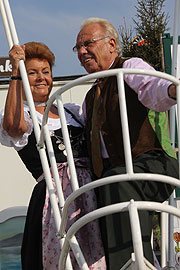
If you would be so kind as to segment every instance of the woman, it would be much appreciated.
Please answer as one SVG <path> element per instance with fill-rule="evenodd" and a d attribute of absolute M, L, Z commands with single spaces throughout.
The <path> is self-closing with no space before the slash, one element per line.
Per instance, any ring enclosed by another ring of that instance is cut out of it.
<path fill-rule="evenodd" d="M 18 66 L 21 59 L 24 59 L 31 90 L 39 123 L 41 126 L 43 112 L 50 93 L 52 89 L 52 69 L 55 59 L 54 55 L 45 44 L 34 42 L 29 42 L 22 46 L 14 45 L 9 54 L 12 65 L 12 75 L 6 101 L 5 109 L 1 112 L 0 131 L 0 139 L 1 143 L 7 146 L 13 146 L 16 150 L 24 163 L 38 183 L 34 188 L 28 209 L 22 247 L 22 269 L 28 270 L 43 269 L 58 269 L 58 264 L 60 252 L 60 248 L 58 240 L 56 236 L 56 230 L 48 193 L 45 182 L 38 152 L 36 148 L 36 143 L 31 116 L 23 88 Z M 91 177 L 89 169 L 85 143 L 83 135 L 83 127 L 79 113 L 79 106 L 75 104 L 65 104 L 65 113 L 72 146 L 79 184 L 81 186 L 91 181 Z M 78 241 L 90 269 L 106 269 L 102 246 L 97 221 L 94 221 L 83 227 L 76 235 Z M 72 192 L 68 171 L 68 165 L 66 161 L 66 154 L 62 136 L 58 112 L 56 106 L 52 105 L 49 113 L 48 124 L 54 149 L 63 190 L 65 198 Z M 94 193 L 90 191 L 72 203 L 69 212 L 69 219 L 67 228 L 80 217 L 86 213 L 96 208 L 96 202 Z M 73 254 L 71 254 L 73 269 L 79 269 Z"/>

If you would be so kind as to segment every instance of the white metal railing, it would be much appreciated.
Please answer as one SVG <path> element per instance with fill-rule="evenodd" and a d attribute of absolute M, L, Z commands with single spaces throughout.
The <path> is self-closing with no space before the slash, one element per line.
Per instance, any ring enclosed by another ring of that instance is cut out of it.
<path fill-rule="evenodd" d="M 137 210 L 141 209 L 163 211 L 174 215 L 180 218 L 180 211 L 170 206 L 165 207 L 161 204 L 156 203 L 138 202 L 131 201 L 126 203 L 109 206 L 98 209 L 86 215 L 74 223 L 68 231 L 66 236 L 65 227 L 67 220 L 67 213 L 70 202 L 83 193 L 89 190 L 105 184 L 124 181 L 140 181 L 145 179 L 148 181 L 156 181 L 174 184 L 175 186 L 180 187 L 179 180 L 170 177 L 153 174 L 135 174 L 133 171 L 131 149 L 129 139 L 129 133 L 126 109 L 126 103 L 124 91 L 124 74 L 141 74 L 161 77 L 170 81 L 177 86 L 177 98 L 178 102 L 177 113 L 180 116 L 179 101 L 180 82 L 175 77 L 167 74 L 155 71 L 140 70 L 134 69 L 121 69 L 104 71 L 87 75 L 65 85 L 55 92 L 49 99 L 43 118 L 41 131 L 37 121 L 35 108 L 25 68 L 24 62 L 21 59 L 19 67 L 25 91 L 33 122 L 36 139 L 38 144 L 38 148 L 47 186 L 49 191 L 51 204 L 54 214 L 56 227 L 59 237 L 62 250 L 60 258 L 61 269 L 72 269 L 70 259 L 66 260 L 67 254 L 70 246 L 75 254 L 75 256 L 81 269 L 87 270 L 88 268 L 75 237 L 74 236 L 75 232 L 86 223 L 101 216 L 120 211 L 128 211 L 132 220 L 136 219 L 135 227 L 138 232 L 138 238 L 136 233 L 132 234 L 138 270 L 145 269 L 143 258 L 143 254 Z M 104 178 L 93 182 L 79 188 L 69 137 L 66 123 L 64 110 L 61 95 L 66 91 L 77 85 L 90 80 L 110 76 L 116 76 L 119 90 L 119 99 L 121 111 L 121 118 L 123 130 L 123 138 L 125 157 L 125 161 L 127 169 L 127 174 L 123 175 Z M 65 202 L 59 179 L 55 158 L 47 124 L 48 114 L 50 108 L 55 99 L 57 102 L 63 135 L 67 153 L 67 157 L 71 175 L 73 192 Z M 13 44 L 19 44 L 17 35 L 10 8 L 8 0 L 0 0 L 0 9 L 9 46 L 10 49 Z M 51 174 L 45 150 L 45 143 L 46 143 L 50 161 L 53 177 L 55 180 L 60 205 L 58 205 L 52 182 Z M 178 126 L 178 142 L 180 139 L 179 124 Z"/>
<path fill-rule="evenodd" d="M 49 110 L 54 101 L 59 99 L 58 106 L 60 105 L 62 109 L 61 111 L 59 110 L 61 114 L 61 127 L 66 126 L 66 122 L 64 117 L 64 113 L 63 106 L 60 96 L 66 91 L 77 85 L 87 81 L 99 78 L 112 76 L 116 76 L 119 88 L 119 96 L 120 108 L 122 108 L 120 113 L 122 125 L 123 133 L 123 138 L 125 157 L 125 161 L 127 169 L 127 174 L 119 176 L 108 177 L 98 180 L 92 182 L 83 187 L 75 189 L 73 193 L 67 199 L 64 206 L 61 225 L 59 232 L 60 239 L 66 237 L 65 229 L 67 220 L 67 214 L 68 208 L 70 204 L 76 197 L 90 189 L 106 184 L 123 181 L 134 181 L 132 180 L 140 181 L 145 179 L 148 181 L 156 181 L 174 184 L 175 186 L 180 187 L 180 181 L 176 179 L 165 176 L 157 175 L 153 174 L 136 174 L 133 172 L 131 150 L 130 146 L 128 125 L 126 109 L 126 103 L 124 91 L 124 81 L 123 79 L 125 74 L 137 74 L 150 75 L 163 78 L 169 80 L 177 86 L 177 93 L 180 89 L 180 81 L 174 77 L 170 75 L 161 72 L 133 69 L 116 69 L 114 70 L 103 71 L 96 73 L 90 74 L 75 80 L 65 85 L 55 92 L 50 98 L 43 116 L 42 125 L 42 129 L 39 143 L 40 147 L 44 145 L 44 137 L 48 137 L 48 129 L 43 127 L 47 127 L 48 113 Z M 67 244 L 63 247 L 60 259 L 61 270 L 62 268 L 62 263 L 64 266 L 64 257 L 68 249 Z M 144 269 L 142 259 L 137 262 L 139 269 Z M 69 166 L 74 167 L 73 159 L 69 161 Z M 69 154 L 70 149 L 67 148 L 67 156 L 71 156 Z M 103 210 L 103 215 L 107 214 L 105 207 Z M 68 137 L 68 133 L 65 131 L 63 135 Z M 68 241 L 71 241 L 71 238 L 68 233 Z M 136 242 L 136 235 L 134 235 L 133 241 Z M 72 182 L 77 180 L 77 178 L 72 178 Z M 47 150 L 49 146 L 46 140 Z M 70 242 L 69 244 L 73 249 L 73 246 Z M 177 99 L 179 99 L 179 94 L 177 94 Z M 179 105 L 178 107 L 178 113 L 179 111 Z M 136 227 L 137 231 L 139 229 Z M 139 255 L 141 258 L 143 257 Z"/>
<path fill-rule="evenodd" d="M 173 30 L 173 42 L 172 61 L 172 67 L 171 74 L 175 77 L 177 77 L 177 66 L 178 46 L 178 38 L 180 19 L 179 20 L 180 8 L 180 0 L 175 0 L 174 7 L 174 11 Z M 170 215 L 169 216 L 169 245 L 170 251 L 168 255 L 168 259 L 169 269 L 174 269 L 174 253 L 173 255 L 174 243 L 172 237 L 174 230 L 174 217 Z M 177 112 L 176 107 L 175 105 L 170 111 L 170 134 L 173 145 L 175 148 L 175 133 L 176 125 L 175 120 Z M 173 193 L 170 197 L 169 202 L 170 205 L 174 205 L 174 195 Z M 164 262 L 165 254 L 163 254 L 161 262 L 163 266 Z M 179 143 L 179 139 L 178 137 L 178 141 Z"/>
<path fill-rule="evenodd" d="M 59 214 L 55 216 L 55 222 L 56 228 L 59 228 L 61 221 L 61 217 L 58 204 L 57 205 L 56 195 L 54 189 L 53 184 L 51 180 L 51 176 L 49 168 L 48 161 L 45 150 L 45 147 L 43 147 L 38 149 L 42 165 L 43 170 L 46 180 L 46 184 L 50 195 L 50 199 L 51 205 L 54 211 L 54 212 L 58 213 L 59 211 Z M 12 14 L 8 0 L 0 0 L 0 9 L 3 21 L 5 31 L 9 46 L 9 50 L 15 44 L 19 44 L 18 36 L 17 35 L 13 18 Z M 19 65 L 20 72 L 26 97 L 28 102 L 33 123 L 36 140 L 38 143 L 40 136 L 40 129 L 36 115 L 36 112 L 33 100 L 25 67 L 24 62 L 23 60 L 20 60 Z M 67 265 L 67 269 L 72 269 L 70 258 L 68 256 Z M 59 187 L 59 191 L 58 194 L 62 194 L 62 189 L 61 191 Z M 63 245 L 63 240 L 61 240 L 59 245 Z M 88 268 L 83 268 L 86 269 Z"/>
<path fill-rule="evenodd" d="M 95 219 L 102 217 L 106 215 L 112 214 L 120 212 L 129 211 L 133 241 L 133 245 L 136 258 L 136 269 L 141 270 L 146 270 L 144 262 L 142 246 L 141 233 L 139 224 L 139 220 L 137 210 L 159 211 L 162 212 L 171 214 L 180 218 L 180 211 L 174 207 L 161 204 L 160 203 L 150 202 L 135 201 L 131 200 L 131 202 L 128 202 L 110 205 L 93 211 L 87 214 L 74 223 L 68 231 L 66 237 L 65 242 L 63 248 L 61 252 L 60 261 L 60 269 L 65 270 L 65 263 L 67 255 L 69 248 L 69 242 L 72 236 L 83 226 L 89 222 Z M 129 269 L 135 269 L 133 268 L 126 268 Z"/>

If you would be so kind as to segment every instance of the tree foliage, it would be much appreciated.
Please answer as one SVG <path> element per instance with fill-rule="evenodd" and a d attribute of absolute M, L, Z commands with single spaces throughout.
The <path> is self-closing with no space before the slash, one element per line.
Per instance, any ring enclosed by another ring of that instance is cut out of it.
<path fill-rule="evenodd" d="M 135 25 L 134 29 L 131 27 L 127 30 L 125 19 L 124 20 L 124 24 L 119 26 L 119 31 L 122 47 L 122 57 L 139 57 L 143 59 L 149 63 L 157 70 L 162 71 L 162 45 L 161 47 L 162 37 L 163 33 L 168 30 L 167 27 L 169 17 L 170 16 L 163 11 L 165 0 L 137 0 L 137 4 L 135 7 L 137 12 L 133 21 Z"/>

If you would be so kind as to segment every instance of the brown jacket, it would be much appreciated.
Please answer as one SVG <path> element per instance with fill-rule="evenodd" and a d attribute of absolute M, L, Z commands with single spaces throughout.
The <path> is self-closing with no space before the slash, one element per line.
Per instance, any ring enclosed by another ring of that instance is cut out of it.
<path fill-rule="evenodd" d="M 109 157 L 110 162 L 112 166 L 116 166 L 124 163 L 124 154 L 121 123 L 119 108 L 119 104 L 117 86 L 116 77 L 104 78 L 101 92 L 102 102 L 98 112 L 99 118 L 100 127 Z M 139 101 L 136 93 L 125 83 L 125 92 L 126 98 L 128 119 L 129 123 L 130 139 L 133 159 L 145 152 L 151 150 L 163 150 L 156 135 L 149 121 L 148 116 L 148 109 Z M 92 87 L 87 94 L 85 99 L 86 103 L 86 113 L 87 115 L 86 124 L 88 147 L 91 156 L 91 143 L 90 136 L 92 116 L 94 96 L 95 92 L 95 87 Z M 117 57 L 114 63 L 111 68 L 122 68 L 122 64 L 127 60 Z"/>

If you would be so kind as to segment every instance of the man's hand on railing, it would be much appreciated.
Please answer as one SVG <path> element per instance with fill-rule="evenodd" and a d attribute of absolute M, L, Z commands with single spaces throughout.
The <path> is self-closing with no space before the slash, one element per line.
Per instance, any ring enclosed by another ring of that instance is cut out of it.
<path fill-rule="evenodd" d="M 176 100 L 176 86 L 173 84 L 171 84 L 168 88 L 168 96 L 171 98 Z"/>

